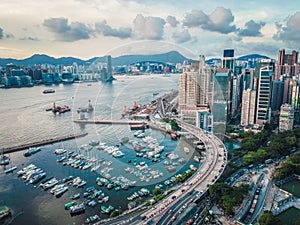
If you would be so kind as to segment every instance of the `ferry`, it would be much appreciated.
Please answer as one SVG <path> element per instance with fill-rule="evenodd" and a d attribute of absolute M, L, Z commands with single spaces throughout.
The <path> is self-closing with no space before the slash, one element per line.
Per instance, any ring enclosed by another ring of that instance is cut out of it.
<path fill-rule="evenodd" d="M 43 92 L 44 94 L 55 93 L 55 90 L 53 89 L 45 89 Z"/>

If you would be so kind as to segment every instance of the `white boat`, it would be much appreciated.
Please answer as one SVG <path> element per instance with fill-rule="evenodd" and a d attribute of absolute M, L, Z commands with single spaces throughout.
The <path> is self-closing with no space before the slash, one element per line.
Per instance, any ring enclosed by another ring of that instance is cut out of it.
<path fill-rule="evenodd" d="M 67 152 L 67 150 L 62 148 L 58 148 L 60 149 L 57 149 L 53 152 L 58 155 L 59 155 L 63 154 Z"/>
<path fill-rule="evenodd" d="M 100 167 L 102 165 L 99 164 L 95 166 L 91 169 L 91 172 L 97 171 Z"/>
<path fill-rule="evenodd" d="M 7 174 L 8 173 L 10 173 L 17 169 L 17 167 L 15 166 L 13 167 L 12 167 L 8 169 L 7 169 L 3 171 Z"/>
<path fill-rule="evenodd" d="M 118 150 L 116 151 L 115 151 L 112 153 L 113 157 L 118 158 L 123 157 L 125 155 L 122 151 Z"/>
<path fill-rule="evenodd" d="M 189 152 L 189 148 L 185 147 L 184 146 L 184 151 L 187 155 Z"/>
<path fill-rule="evenodd" d="M 51 194 L 55 194 L 56 191 L 66 186 L 64 185 L 66 184 L 58 184 L 54 186 L 50 191 Z"/>
<path fill-rule="evenodd" d="M 58 184 L 59 181 L 55 178 L 51 179 L 50 181 L 45 184 L 43 188 L 46 190 L 51 188 Z"/>
<path fill-rule="evenodd" d="M 28 165 L 27 167 L 25 167 L 22 169 L 18 171 L 17 170 L 17 175 L 20 176 L 24 174 L 30 170 L 38 168 L 33 164 Z"/>
<path fill-rule="evenodd" d="M 91 163 L 89 163 L 81 168 L 84 170 L 85 170 L 89 168 L 94 164 Z"/>
<path fill-rule="evenodd" d="M 101 141 L 97 147 L 97 149 L 102 150 L 103 150 L 108 147 L 106 143 L 102 142 Z"/>
<path fill-rule="evenodd" d="M 97 146 L 99 143 L 99 141 L 97 140 L 93 140 L 89 142 L 89 145 L 93 146 Z"/>
<path fill-rule="evenodd" d="M 54 195 L 57 197 L 58 197 L 67 191 L 68 191 L 68 187 L 66 186 L 62 188 L 55 191 Z"/>

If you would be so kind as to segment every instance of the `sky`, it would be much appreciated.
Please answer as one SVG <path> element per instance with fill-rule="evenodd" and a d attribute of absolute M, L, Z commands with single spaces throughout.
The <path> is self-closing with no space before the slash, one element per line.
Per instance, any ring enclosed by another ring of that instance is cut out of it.
<path fill-rule="evenodd" d="M 85 59 L 107 55 L 117 56 L 131 54 L 156 54 L 176 50 L 187 57 L 194 58 L 201 54 L 207 58 L 222 57 L 223 49 L 234 49 L 237 56 L 255 53 L 277 58 L 278 50 L 284 48 L 288 51 L 300 49 L 300 3 L 295 0 L 287 0 L 283 1 L 275 0 L 250 0 L 246 1 L 236 0 L 137 0 L 38 0 L 1 0 L 0 9 L 0 58 L 15 58 L 20 59 L 29 57 L 34 54 L 46 54 L 53 57 L 59 57 L 70 56 Z"/>

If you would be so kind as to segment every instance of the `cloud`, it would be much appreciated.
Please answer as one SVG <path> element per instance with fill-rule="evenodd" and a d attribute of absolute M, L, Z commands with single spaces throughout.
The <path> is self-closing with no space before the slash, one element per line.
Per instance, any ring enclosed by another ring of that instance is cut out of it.
<path fill-rule="evenodd" d="M 183 25 L 189 27 L 189 28 L 194 27 L 198 27 L 208 23 L 209 19 L 209 16 L 204 13 L 203 11 L 199 10 L 192 10 L 190 13 L 186 14 L 184 19 L 183 21 Z"/>
<path fill-rule="evenodd" d="M 181 32 L 179 32 L 173 33 L 172 37 L 175 41 L 177 43 L 183 43 L 191 40 L 191 36 L 187 29 L 186 29 Z"/>
<path fill-rule="evenodd" d="M 24 38 L 20 38 L 20 40 L 24 40 L 37 41 L 41 41 L 37 38 L 33 37 L 22 37 Z"/>
<path fill-rule="evenodd" d="M 238 35 L 242 36 L 257 37 L 262 36 L 262 35 L 261 31 L 260 31 L 263 26 L 265 26 L 265 22 L 256 22 L 252 20 L 249 21 L 245 23 L 245 28 L 243 29 L 238 29 L 237 34 L 238 32 Z"/>
<path fill-rule="evenodd" d="M 178 25 L 179 21 L 177 21 L 176 17 L 172 16 L 168 16 L 166 19 L 166 22 L 172 26 L 172 27 L 176 27 Z"/>
<path fill-rule="evenodd" d="M 131 28 L 127 28 L 123 27 L 116 29 L 117 28 L 113 28 L 107 24 L 107 23 L 104 19 L 104 21 L 96 23 L 95 25 L 96 31 L 97 32 L 104 35 L 105 36 L 110 36 L 117 37 L 123 39 L 131 37 L 132 33 L 132 29 Z"/>
<path fill-rule="evenodd" d="M 3 37 L 3 30 L 4 29 L 0 28 L 0 39 L 4 38 Z"/>
<path fill-rule="evenodd" d="M 218 7 L 209 15 L 205 14 L 203 11 L 199 10 L 192 10 L 192 12 L 185 15 L 185 17 L 183 21 L 183 25 L 187 27 L 200 27 L 204 30 L 226 34 L 236 31 L 236 26 L 230 24 L 234 21 L 234 17 L 230 9 L 226 9 L 223 7 Z"/>
<path fill-rule="evenodd" d="M 92 31 L 89 27 L 82 23 L 78 22 L 73 22 L 69 24 L 68 23 L 68 19 L 66 18 L 51 18 L 49 19 L 45 19 L 43 23 L 43 24 L 50 32 L 54 33 L 57 39 L 61 41 L 71 42 L 83 39 L 89 39 L 91 35 Z"/>
<path fill-rule="evenodd" d="M 158 40 L 161 40 L 163 35 L 164 31 L 165 20 L 159 17 L 144 17 L 144 16 L 140 14 L 139 13 L 133 21 L 133 32 L 138 39 Z"/>
<path fill-rule="evenodd" d="M 300 21 L 300 11 L 299 11 L 295 13 L 295 14 L 288 18 L 287 22 L 285 26 L 281 24 L 276 24 L 277 26 L 277 33 L 272 37 L 276 40 L 280 40 L 287 43 L 289 45 L 294 48 L 300 48 L 300 41 L 299 43 L 300 37 L 300 25 L 299 27 Z"/>

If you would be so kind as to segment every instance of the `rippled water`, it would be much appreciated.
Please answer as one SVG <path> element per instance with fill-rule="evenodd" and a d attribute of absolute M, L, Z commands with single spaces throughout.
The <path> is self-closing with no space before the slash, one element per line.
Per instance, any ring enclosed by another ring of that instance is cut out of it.
<path fill-rule="evenodd" d="M 79 152 L 79 147 L 94 139 L 98 139 L 111 145 L 116 145 L 123 136 L 134 137 L 128 125 L 79 125 L 72 121 L 78 118 L 76 108 L 87 106 L 89 99 L 95 108 L 93 114 L 85 116 L 107 119 L 120 119 L 124 106 L 131 107 L 136 100 L 138 104 L 146 104 L 154 100 L 153 93 L 158 92 L 160 96 L 178 87 L 178 76 L 164 77 L 158 75 L 152 76 L 128 77 L 120 77 L 111 84 L 94 83 L 90 85 L 86 83 L 51 86 L 56 92 L 52 94 L 42 94 L 43 90 L 51 87 L 39 86 L 30 88 L 10 89 L 0 89 L 0 114 L 1 118 L 0 135 L 0 147 L 8 147 L 28 143 L 81 131 L 88 132 L 87 136 L 80 138 L 50 145 L 44 146 L 42 151 L 30 157 L 25 158 L 22 151 L 10 154 L 11 160 L 11 166 L 15 166 L 19 169 L 33 162 L 47 172 L 47 177 L 54 176 L 61 179 L 69 175 L 84 177 L 88 182 L 87 187 L 92 185 L 97 186 L 95 180 L 98 174 L 63 166 L 56 162 L 57 156 L 53 153 L 54 149 L 62 147 Z M 70 216 L 68 211 L 64 210 L 64 204 L 70 201 L 69 197 L 73 194 L 78 192 L 77 188 L 70 187 L 68 192 L 58 199 L 48 193 L 25 183 L 22 179 L 17 177 L 15 173 L 6 175 L 2 171 L 6 168 L 0 168 L 0 205 L 6 205 L 12 208 L 15 214 L 24 210 L 24 214 L 16 218 L 12 224 L 24 225 L 33 224 L 82 224 L 83 220 L 88 216 L 100 213 L 100 204 L 92 209 L 88 209 L 85 214 L 74 217 Z M 135 158 L 135 151 L 128 144 L 120 147 L 126 155 L 121 159 L 115 159 L 111 156 L 95 149 L 84 153 L 91 157 L 102 157 L 108 160 L 112 160 L 112 176 L 125 175 L 124 170 L 128 165 L 128 161 Z M 109 204 L 125 210 L 128 202 L 125 198 L 146 184 L 138 182 L 136 188 L 117 192 L 113 190 L 109 191 L 105 188 L 99 188 L 110 196 Z M 165 152 L 176 151 L 180 154 L 184 154 L 178 147 L 186 144 L 170 140 L 170 137 L 158 131 L 147 130 L 147 134 L 159 139 L 160 144 L 165 146 Z M 165 176 L 146 185 L 151 190 L 155 184 L 174 175 L 167 172 L 162 162 L 154 164 L 147 160 L 151 168 L 162 170 Z M 73 111 L 59 115 L 55 115 L 51 112 L 46 112 L 45 109 L 50 108 L 53 102 L 59 105 L 69 105 Z M 192 158 L 193 152 L 182 156 Z M 189 164 L 185 164 L 181 169 L 186 169 Z M 137 163 L 143 159 L 136 158 Z"/>

